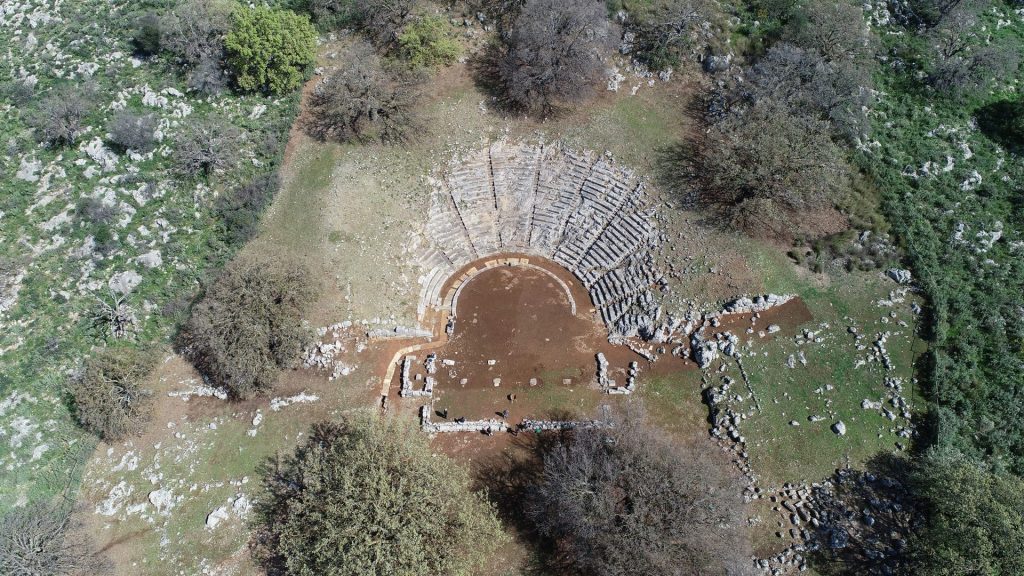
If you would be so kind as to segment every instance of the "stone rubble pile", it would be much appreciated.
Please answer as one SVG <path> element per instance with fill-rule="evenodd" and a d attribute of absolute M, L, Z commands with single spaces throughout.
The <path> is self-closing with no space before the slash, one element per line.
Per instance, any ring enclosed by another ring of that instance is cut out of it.
<path fill-rule="evenodd" d="M 753 298 L 747 297 L 742 297 L 735 300 L 726 305 L 723 309 L 724 313 L 758 313 L 784 304 L 795 298 L 795 295 L 784 295 L 769 294 L 762 296 L 757 296 Z"/>

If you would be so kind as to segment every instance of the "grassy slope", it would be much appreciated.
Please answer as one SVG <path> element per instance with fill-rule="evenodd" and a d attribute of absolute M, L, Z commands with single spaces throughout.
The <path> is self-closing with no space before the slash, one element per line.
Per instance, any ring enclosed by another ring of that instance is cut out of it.
<path fill-rule="evenodd" d="M 33 76 L 38 80 L 33 97 L 23 106 L 0 100 L 0 133 L 9 153 L 0 156 L 0 256 L 4 258 L 3 281 L 24 270 L 14 307 L 0 315 L 0 441 L 7 445 L 0 460 L 0 509 L 38 497 L 46 497 L 61 486 L 68 470 L 74 481 L 76 450 L 63 447 L 82 447 L 86 454 L 93 439 L 81 434 L 73 424 L 60 391 L 67 375 L 93 347 L 106 343 L 105 329 L 93 325 L 99 298 L 109 299 L 106 282 L 115 272 L 136 271 L 144 278 L 127 300 L 140 321 L 134 339 L 143 347 L 168 337 L 176 318 L 160 314 L 165 304 L 194 294 L 203 270 L 229 252 L 216 238 L 216 226 L 207 213 L 213 195 L 276 162 L 277 151 L 264 145 L 264 137 L 290 124 L 296 100 L 229 95 L 204 100 L 187 94 L 176 70 L 164 60 L 134 60 L 126 38 L 131 6 L 90 0 L 73 3 L 33 0 L 13 6 L 0 23 L 0 41 L 9 51 L 0 61 L 0 77 L 4 80 Z M 170 173 L 175 138 L 185 125 L 201 121 L 215 112 L 247 131 L 237 167 L 215 177 L 208 187 Z M 60 86 L 94 86 L 84 133 L 75 146 L 54 150 L 36 143 L 27 122 L 42 100 Z M 164 138 L 154 153 L 135 159 L 111 152 L 115 162 L 105 168 L 83 146 L 104 143 L 106 125 L 120 107 L 157 116 Z M 79 214 L 76 207 L 86 198 L 96 198 L 117 211 L 110 225 Z M 151 250 L 159 250 L 164 265 L 149 270 L 132 259 Z M 40 163 L 34 182 L 14 176 L 27 164 Z M 89 248 L 91 239 L 108 238 L 110 249 L 105 255 Z M 148 181 L 156 185 L 157 197 L 146 198 L 137 193 Z M 166 103 L 142 103 L 147 91 Z"/>

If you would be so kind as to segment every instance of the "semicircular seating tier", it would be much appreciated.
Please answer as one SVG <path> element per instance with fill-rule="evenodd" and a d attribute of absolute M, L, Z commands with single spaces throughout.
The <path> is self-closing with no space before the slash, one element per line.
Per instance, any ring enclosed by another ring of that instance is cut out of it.
<path fill-rule="evenodd" d="M 471 262 L 498 254 L 517 253 L 540 256 L 552 260 L 573 273 L 586 288 L 612 336 L 647 336 L 662 316 L 653 291 L 662 279 L 651 253 L 659 241 L 659 232 L 654 222 L 656 204 L 643 181 L 629 170 L 616 165 L 610 157 L 591 153 L 577 153 L 559 146 L 516 144 L 499 141 L 488 147 L 454 158 L 442 175 L 430 179 L 433 187 L 430 210 L 418 261 L 422 269 L 419 313 L 421 317 L 429 309 L 441 310 L 445 304 L 442 291 L 447 279 Z"/>

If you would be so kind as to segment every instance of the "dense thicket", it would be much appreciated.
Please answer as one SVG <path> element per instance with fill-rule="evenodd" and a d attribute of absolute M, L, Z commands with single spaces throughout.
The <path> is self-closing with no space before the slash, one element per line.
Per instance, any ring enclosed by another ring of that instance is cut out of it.
<path fill-rule="evenodd" d="M 958 455 L 935 452 L 926 456 L 913 472 L 912 485 L 924 507 L 928 520 L 912 539 L 914 575 L 928 576 L 1024 574 L 1024 521 L 1024 480 L 1006 473 L 992 472 Z"/>
<path fill-rule="evenodd" d="M 785 237 L 785 230 L 792 226 L 791 217 L 800 211 L 826 207 L 848 188 L 848 172 L 842 152 L 831 140 L 827 123 L 814 118 L 790 114 L 788 108 L 768 98 L 749 106 L 734 109 L 722 120 L 711 125 L 707 133 L 694 140 L 691 176 L 703 190 L 702 201 L 713 206 L 724 207 L 734 225 L 746 231 Z"/>
<path fill-rule="evenodd" d="M 877 154 L 864 155 L 860 160 L 878 181 L 887 217 L 905 245 L 913 269 L 932 304 L 929 322 L 934 342 L 922 364 L 932 405 L 928 442 L 955 447 L 992 465 L 1024 475 L 1024 432 L 1016 424 L 1024 419 L 1024 390 L 1020 386 L 1024 355 L 1024 317 L 1020 313 L 1024 291 L 1024 265 L 1014 244 L 1024 225 L 1020 208 L 1020 180 L 1024 175 L 1024 167 L 1019 156 L 1008 155 L 991 141 L 975 139 L 967 154 L 959 143 L 961 160 L 997 176 L 980 178 L 981 172 L 960 169 L 924 176 L 918 168 L 929 160 L 939 161 L 952 147 L 944 140 L 930 137 L 940 126 L 971 126 L 975 110 L 984 119 L 987 101 L 999 102 L 1003 97 L 988 90 L 1013 74 L 987 75 L 984 85 L 964 84 L 951 100 L 948 92 L 925 90 L 936 86 L 934 77 L 910 72 L 885 78 L 887 88 L 895 92 L 900 104 L 884 110 L 890 120 L 873 135 L 882 144 Z M 1006 5 L 963 1 L 936 4 L 938 17 L 923 28 L 913 27 L 902 36 L 889 38 L 895 49 L 926 63 L 934 56 L 936 33 L 959 47 L 949 51 L 952 58 L 968 58 L 995 46 L 1021 53 L 1024 34 L 1012 28 L 991 35 L 996 16 L 987 8 Z M 954 37 L 943 31 L 946 26 L 960 27 L 962 33 Z"/>
<path fill-rule="evenodd" d="M 728 477 L 720 465 L 698 450 L 682 448 L 633 416 L 617 420 L 611 428 L 580 429 L 542 448 L 543 467 L 524 492 L 523 510 L 533 529 L 557 548 L 556 555 L 564 573 L 598 575 L 644 574 L 650 576 L 682 574 L 720 575 L 749 573 L 751 551 L 746 535 L 740 487 Z"/>
<path fill-rule="evenodd" d="M 263 479 L 264 492 L 256 508 L 257 528 L 252 548 L 271 576 L 295 575 L 358 576 L 369 574 L 400 574 L 410 576 L 458 575 L 473 574 L 504 539 L 492 508 L 481 495 L 471 492 L 468 473 L 448 458 L 431 453 L 427 439 L 418 431 L 367 418 L 317 424 L 293 455 L 268 463 Z"/>
<path fill-rule="evenodd" d="M 152 391 L 144 388 L 143 381 L 154 365 L 154 357 L 130 348 L 108 348 L 99 351 L 85 362 L 82 372 L 71 379 L 69 389 L 74 402 L 76 417 L 82 426 L 108 441 L 115 441 L 141 433 L 152 415 L 153 405 Z"/>
<path fill-rule="evenodd" d="M 302 348 L 311 338 L 310 329 L 303 323 L 302 313 L 313 294 L 308 271 L 296 262 L 274 254 L 243 253 L 225 267 L 218 278 L 209 286 L 201 301 L 195 305 L 190 318 L 179 334 L 179 344 L 184 353 L 214 385 L 227 387 L 235 397 L 244 398 L 267 392 L 273 386 L 281 369 L 293 366 Z"/>

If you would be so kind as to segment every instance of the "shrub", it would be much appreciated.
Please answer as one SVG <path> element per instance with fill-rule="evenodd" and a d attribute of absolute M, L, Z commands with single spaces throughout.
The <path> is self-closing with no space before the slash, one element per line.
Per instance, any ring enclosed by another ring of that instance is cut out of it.
<path fill-rule="evenodd" d="M 242 244 L 255 235 L 262 212 L 270 204 L 279 185 L 278 173 L 274 172 L 256 176 L 248 184 L 232 188 L 217 198 L 214 210 L 223 227 L 226 239 L 231 244 Z"/>
<path fill-rule="evenodd" d="M 179 345 L 198 370 L 216 385 L 228 388 L 235 397 L 244 399 L 268 391 L 273 385 L 281 369 L 292 366 L 311 335 L 300 317 L 307 302 L 314 294 L 307 271 L 301 265 L 276 255 L 244 253 L 227 265 L 221 274 L 209 287 L 179 335 Z"/>
<path fill-rule="evenodd" d="M 152 55 L 156 54 L 160 51 L 162 44 L 162 30 L 160 17 L 154 12 L 147 12 L 138 18 L 135 22 L 135 28 L 132 37 L 132 43 L 137 53 L 144 55 Z"/>
<path fill-rule="evenodd" d="M 35 95 L 35 91 L 34 86 L 23 81 L 17 80 L 10 80 L 0 83 L 0 97 L 6 99 L 13 105 L 17 107 L 25 106 L 31 102 Z"/>
<path fill-rule="evenodd" d="M 108 126 L 109 138 L 111 142 L 123 150 L 133 150 L 139 152 L 147 152 L 155 146 L 155 132 L 157 125 L 157 119 L 151 114 L 138 115 L 127 110 L 123 110 L 118 112 Z"/>
<path fill-rule="evenodd" d="M 74 401 L 76 417 L 83 427 L 108 441 L 115 441 L 141 433 L 151 417 L 153 408 L 152 392 L 143 388 L 141 384 L 154 365 L 153 357 L 129 348 L 110 348 L 101 350 L 94 356 L 86 361 L 82 373 L 71 380 L 70 391 Z"/>
<path fill-rule="evenodd" d="M 236 162 L 241 140 L 241 131 L 219 116 L 210 116 L 203 120 L 194 121 L 187 124 L 177 139 L 173 157 L 175 166 L 179 174 L 187 178 L 208 177 L 217 172 L 228 168 Z"/>
<path fill-rule="evenodd" d="M 76 204 L 76 216 L 85 223 L 91 226 L 105 226 L 112 223 L 119 213 L 119 209 L 118 205 L 112 202 L 109 203 L 100 198 L 81 197 Z"/>
<path fill-rule="evenodd" d="M 505 52 L 498 62 L 498 73 L 507 103 L 513 108 L 548 115 L 562 105 L 580 100 L 591 93 L 603 70 L 601 55 L 610 45 L 612 34 L 603 4 L 589 0 L 529 0 L 522 9 L 510 33 Z"/>
<path fill-rule="evenodd" d="M 454 39 L 448 22 L 439 16 L 426 16 L 419 18 L 405 27 L 397 40 L 401 57 L 415 67 L 433 67 L 451 64 L 457 59 L 460 51 L 459 43 Z"/>
<path fill-rule="evenodd" d="M 750 563 L 751 547 L 744 528 L 746 524 L 739 487 L 732 482 L 722 465 L 714 462 L 704 453 L 675 444 L 631 415 L 604 429 L 579 429 L 542 447 L 543 464 L 540 473 L 526 488 L 523 511 L 540 536 L 556 546 L 558 557 L 570 569 L 559 573 L 582 574 L 642 574 L 652 576 L 678 574 L 742 574 Z"/>
<path fill-rule="evenodd" d="M 39 140 L 52 146 L 69 146 L 75 144 L 82 129 L 84 120 L 91 110 L 91 106 L 87 97 L 86 90 L 74 87 L 62 87 L 44 98 L 38 110 L 30 119 Z"/>
<path fill-rule="evenodd" d="M 270 574 L 287 575 L 321 574 L 326 575 L 400 574 L 408 576 L 444 574 L 463 575 L 474 572 L 503 539 L 494 511 L 481 496 L 471 492 L 468 473 L 446 457 L 432 454 L 425 436 L 400 426 L 364 419 L 314 425 L 307 439 L 291 457 L 270 461 L 263 479 L 263 493 L 256 507 L 257 527 L 253 549 Z"/>
<path fill-rule="evenodd" d="M 231 28 L 224 42 L 229 66 L 233 70 L 237 84 L 243 90 L 281 94 L 299 87 L 303 81 L 307 70 L 311 67 L 315 59 L 316 33 L 308 18 L 287 10 L 277 10 L 262 6 L 251 8 L 242 7 L 235 11 Z"/>
<path fill-rule="evenodd" d="M 306 131 L 318 139 L 343 142 L 374 139 L 393 142 L 402 140 L 410 127 L 414 92 L 412 81 L 387 73 L 380 59 L 369 46 L 356 45 L 341 67 L 333 72 L 314 89 L 309 99 L 309 113 L 305 123 Z"/>
<path fill-rule="evenodd" d="M 76 521 L 69 511 L 50 504 L 34 503 L 27 506 L 12 508 L 0 518 L 0 573 L 9 576 L 98 576 L 111 573 L 111 564 L 95 551 L 81 522 Z"/>

